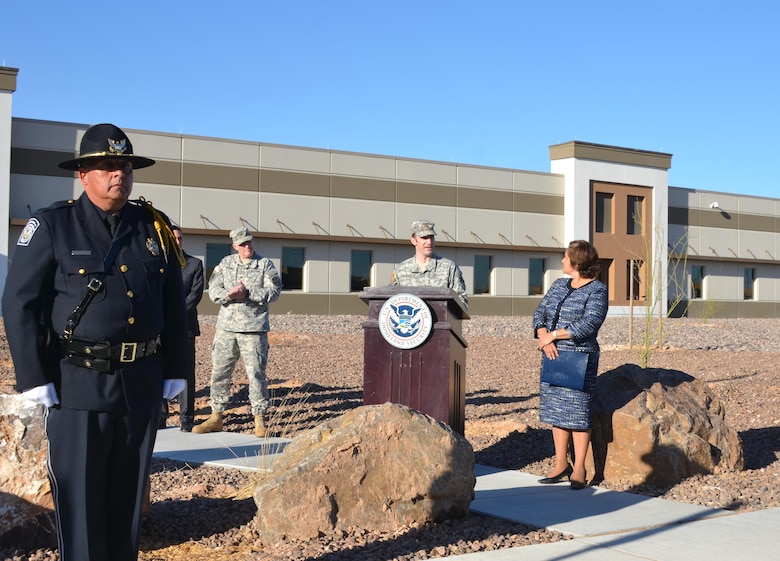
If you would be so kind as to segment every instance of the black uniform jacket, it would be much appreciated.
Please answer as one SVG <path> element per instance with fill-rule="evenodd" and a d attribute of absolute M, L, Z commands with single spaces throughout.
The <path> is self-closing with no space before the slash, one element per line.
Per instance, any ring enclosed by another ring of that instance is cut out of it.
<path fill-rule="evenodd" d="M 75 337 L 117 344 L 147 341 L 159 336 L 161 345 L 157 354 L 128 363 L 112 362 L 111 372 L 103 372 L 70 364 L 56 344 L 46 344 L 46 340 L 61 335 L 67 320 L 84 295 L 92 275 L 102 271 L 112 240 L 99 211 L 84 194 L 79 199 L 55 204 L 33 214 L 18 241 L 7 279 L 2 303 L 6 332 L 16 371 L 17 387 L 19 391 L 54 382 L 63 407 L 120 413 L 137 408 L 144 408 L 160 402 L 163 378 L 186 378 L 184 356 L 187 338 L 186 313 L 180 265 L 173 254 L 166 260 L 149 210 L 132 203 L 126 204 L 115 236 L 122 244 L 114 262 L 105 273 L 103 286 L 90 303 L 73 333 Z"/>
<path fill-rule="evenodd" d="M 199 336 L 200 333 L 197 310 L 197 306 L 201 300 L 204 289 L 204 271 L 202 261 L 195 257 L 190 255 L 185 252 L 184 255 L 186 261 L 186 265 L 182 270 L 182 275 L 187 312 L 187 325 L 189 337 Z"/>

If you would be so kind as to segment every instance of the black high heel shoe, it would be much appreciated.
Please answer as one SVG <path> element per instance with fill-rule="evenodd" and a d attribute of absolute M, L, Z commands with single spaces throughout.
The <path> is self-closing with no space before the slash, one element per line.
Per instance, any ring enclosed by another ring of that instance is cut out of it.
<path fill-rule="evenodd" d="M 573 472 L 573 467 L 569 464 L 563 471 L 558 474 L 551 477 L 546 477 L 538 480 L 538 483 L 543 484 L 555 484 L 561 482 L 565 478 L 570 479 Z"/>
<path fill-rule="evenodd" d="M 586 483 L 581 481 L 570 479 L 570 489 L 573 490 L 581 490 L 585 488 L 586 487 Z"/>

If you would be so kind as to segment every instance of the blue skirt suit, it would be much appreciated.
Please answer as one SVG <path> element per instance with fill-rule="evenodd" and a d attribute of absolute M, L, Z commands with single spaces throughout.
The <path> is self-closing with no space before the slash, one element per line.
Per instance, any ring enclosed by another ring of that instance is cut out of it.
<path fill-rule="evenodd" d="M 597 340 L 598 331 L 607 315 L 608 305 L 608 287 L 598 280 L 594 280 L 579 288 L 572 288 L 572 278 L 562 278 L 555 281 L 541 301 L 533 317 L 534 337 L 539 328 L 544 327 L 549 331 L 557 329 L 565 329 L 570 338 L 555 341 L 559 352 L 581 352 L 590 354 L 583 391 L 552 385 L 541 381 L 540 396 L 540 420 L 544 423 L 569 430 L 586 430 L 591 428 L 592 396 L 595 387 L 598 370 L 600 350 Z M 556 324 L 555 317 L 558 310 L 558 318 Z"/>

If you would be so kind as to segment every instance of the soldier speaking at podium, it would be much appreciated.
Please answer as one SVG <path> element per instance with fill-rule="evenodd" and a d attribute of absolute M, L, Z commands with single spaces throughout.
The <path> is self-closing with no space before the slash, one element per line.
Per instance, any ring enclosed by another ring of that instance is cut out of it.
<path fill-rule="evenodd" d="M 163 397 L 172 398 L 184 388 L 187 343 L 186 312 L 179 252 L 167 219 L 144 200 L 130 201 L 134 169 L 152 166 L 155 161 L 135 155 L 129 138 L 112 124 L 90 126 L 80 144 L 80 157 L 60 163 L 61 168 L 76 171 L 85 191 L 78 199 L 59 202 L 33 213 L 18 239 L 2 299 L 7 336 L 16 371 L 17 388 L 25 397 L 43 405 L 49 447 L 47 460 L 56 514 L 60 560 L 65 561 L 127 561 L 137 559 L 142 502 Z"/>
<path fill-rule="evenodd" d="M 468 310 L 468 298 L 461 270 L 452 260 L 435 255 L 435 236 L 434 225 L 431 221 L 420 220 L 412 222 L 410 243 L 415 247 L 415 255 L 397 265 L 394 270 L 391 280 L 391 285 L 406 286 L 418 286 L 445 287 L 453 289 L 457 294 L 464 309 Z"/>

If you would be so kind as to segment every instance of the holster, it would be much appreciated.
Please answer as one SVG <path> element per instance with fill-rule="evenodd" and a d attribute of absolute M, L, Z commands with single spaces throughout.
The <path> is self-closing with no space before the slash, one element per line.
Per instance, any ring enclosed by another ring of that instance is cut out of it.
<path fill-rule="evenodd" d="M 111 359 L 94 358 L 81 355 L 70 355 L 66 357 L 70 364 L 85 368 L 91 369 L 106 373 L 111 371 Z"/>
<path fill-rule="evenodd" d="M 89 358 L 94 358 L 110 360 L 111 356 L 111 345 L 106 341 L 85 340 L 75 337 L 71 337 L 70 339 L 63 341 L 63 354 L 68 355 L 77 354 Z"/>

